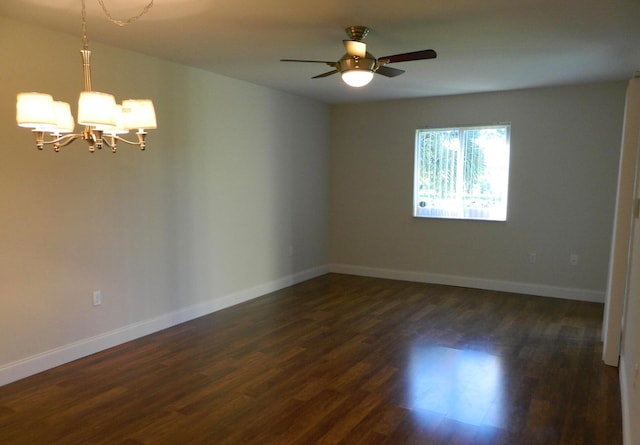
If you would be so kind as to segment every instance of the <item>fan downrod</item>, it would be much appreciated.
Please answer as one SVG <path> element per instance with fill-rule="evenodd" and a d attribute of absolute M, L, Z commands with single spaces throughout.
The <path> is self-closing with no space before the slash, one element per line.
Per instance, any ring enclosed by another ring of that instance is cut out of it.
<path fill-rule="evenodd" d="M 367 35 L 369 31 L 369 28 L 365 26 L 350 26 L 345 30 L 350 39 L 356 41 L 360 41 L 364 40 Z"/>

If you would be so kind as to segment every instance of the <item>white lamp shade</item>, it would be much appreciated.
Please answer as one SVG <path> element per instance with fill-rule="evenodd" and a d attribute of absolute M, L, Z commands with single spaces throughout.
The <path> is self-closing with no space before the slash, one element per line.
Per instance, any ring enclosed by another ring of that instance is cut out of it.
<path fill-rule="evenodd" d="M 105 127 L 116 127 L 116 104 L 114 96 L 109 94 L 96 92 L 81 92 L 78 104 L 78 123 L 82 125 Z"/>
<path fill-rule="evenodd" d="M 131 129 L 155 129 L 157 126 L 155 111 L 152 100 L 143 99 L 130 99 L 128 100 L 124 100 L 122 106 L 122 112 L 124 128 Z"/>
<path fill-rule="evenodd" d="M 97 129 L 102 130 L 109 135 L 114 135 L 125 134 L 129 132 L 129 130 L 125 128 L 124 121 L 123 112 L 122 110 L 123 106 L 117 103 L 116 108 L 116 123 L 115 127 L 105 126 L 107 127 L 102 127 L 98 126 Z"/>
<path fill-rule="evenodd" d="M 48 131 L 52 129 L 56 126 L 56 117 L 54 101 L 51 95 L 41 93 L 30 92 L 26 93 L 20 93 L 17 95 L 16 112 L 16 118 L 18 126 L 44 131 Z"/>
<path fill-rule="evenodd" d="M 361 87 L 367 85 L 372 79 L 374 75 L 373 71 L 367 70 L 350 70 L 342 73 L 342 78 L 344 82 L 350 86 L 355 87 Z"/>
<path fill-rule="evenodd" d="M 344 45 L 348 55 L 350 56 L 354 56 L 363 58 L 366 57 L 366 45 L 364 42 L 349 40 L 343 40 Z"/>
<path fill-rule="evenodd" d="M 54 102 L 56 118 L 56 126 L 55 131 L 59 133 L 69 133 L 73 131 L 75 125 L 73 117 L 71 113 L 70 106 L 68 103 L 59 101 Z"/>

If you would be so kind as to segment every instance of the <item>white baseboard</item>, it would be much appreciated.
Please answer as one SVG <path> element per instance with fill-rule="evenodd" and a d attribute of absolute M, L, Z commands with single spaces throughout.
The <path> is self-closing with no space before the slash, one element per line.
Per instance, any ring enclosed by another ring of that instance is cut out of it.
<path fill-rule="evenodd" d="M 0 386 L 4 385 L 72 361 L 176 325 L 258 297 L 307 280 L 330 272 L 429 283 L 493 290 L 595 302 L 604 302 L 604 292 L 542 285 L 537 284 L 512 282 L 457 276 L 336 264 L 310 269 L 267 283 L 169 313 L 88 338 L 4 365 L 0 367 Z"/>
<path fill-rule="evenodd" d="M 456 286 L 517 293 L 540 296 L 603 303 L 605 299 L 605 292 L 601 291 L 553 286 L 532 283 L 514 282 L 459 276 L 399 270 L 376 268 L 338 264 L 333 264 L 329 266 L 330 272 L 390 279 Z"/>
<path fill-rule="evenodd" d="M 75 360 L 176 325 L 217 311 L 261 296 L 310 279 L 325 274 L 329 272 L 328 266 L 322 266 L 284 277 L 280 279 L 237 292 L 196 305 L 191 306 L 147 320 L 125 326 L 121 328 L 69 344 L 1 366 L 0 371 L 0 386 L 13 382 Z"/>
<path fill-rule="evenodd" d="M 624 356 L 620 356 L 619 375 L 621 400 L 623 435 L 623 445 L 632 445 L 632 425 L 630 415 L 630 410 L 631 410 L 629 398 L 632 392 L 632 388 L 629 384 L 631 381 L 626 371 L 627 370 Z"/>

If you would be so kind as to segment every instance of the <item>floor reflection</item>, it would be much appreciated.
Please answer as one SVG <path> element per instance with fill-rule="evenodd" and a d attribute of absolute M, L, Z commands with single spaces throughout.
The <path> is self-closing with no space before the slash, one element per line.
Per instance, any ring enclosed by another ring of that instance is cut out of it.
<path fill-rule="evenodd" d="M 414 410 L 426 411 L 434 413 L 472 425 L 493 424 L 502 417 L 500 413 L 503 396 L 503 385 L 502 370 L 500 358 L 481 351 L 465 350 L 431 346 L 414 346 L 411 351 L 408 370 L 408 407 Z"/>

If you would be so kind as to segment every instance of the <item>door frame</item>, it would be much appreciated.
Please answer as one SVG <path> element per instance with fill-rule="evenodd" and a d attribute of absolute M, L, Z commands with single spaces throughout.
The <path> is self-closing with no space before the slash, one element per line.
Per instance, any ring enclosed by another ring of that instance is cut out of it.
<path fill-rule="evenodd" d="M 629 272 L 634 212 L 637 197 L 635 193 L 640 151 L 640 71 L 634 74 L 634 78 L 630 80 L 627 88 L 617 190 L 608 280 L 605 299 L 605 308 L 603 324 L 603 348 L 602 359 L 607 365 L 618 366 L 620 356 L 624 311 L 629 281 Z"/>

